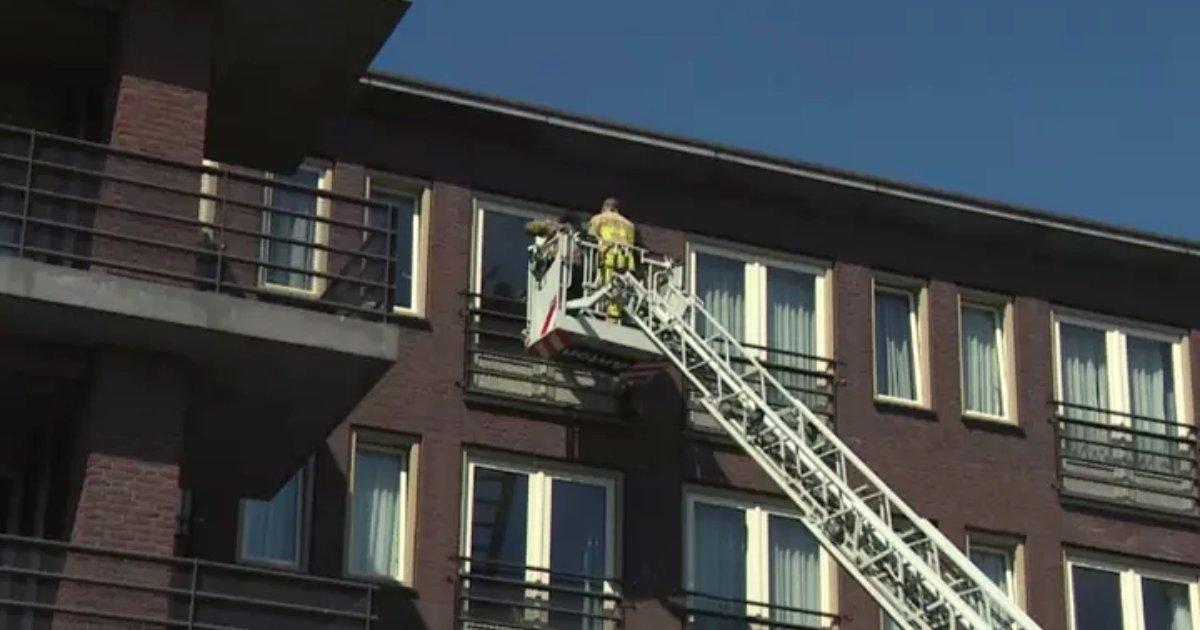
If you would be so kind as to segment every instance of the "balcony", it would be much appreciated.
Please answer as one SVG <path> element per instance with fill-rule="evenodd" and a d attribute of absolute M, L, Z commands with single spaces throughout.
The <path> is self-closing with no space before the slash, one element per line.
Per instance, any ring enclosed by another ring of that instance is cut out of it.
<path fill-rule="evenodd" d="M 215 563 L 200 560 L 142 554 L 5 535 L 0 535 L 0 627 L 12 629 L 149 627 L 218 630 L 269 628 L 347 630 L 372 627 L 376 620 L 373 609 L 373 586 Z"/>
<path fill-rule="evenodd" d="M 1086 406 L 1059 402 L 1056 423 L 1060 492 L 1064 500 L 1099 504 L 1140 513 L 1156 513 L 1169 516 L 1189 518 L 1200 516 L 1200 485 L 1197 474 L 1195 426 Z"/>
<path fill-rule="evenodd" d="M 791 607 L 690 592 L 684 595 L 685 627 L 691 630 L 832 630 L 840 627 L 841 618 L 837 615 Z"/>
<path fill-rule="evenodd" d="M 836 360 L 773 348 L 744 344 L 747 349 L 753 352 L 770 374 L 794 397 L 808 406 L 815 416 L 832 426 L 835 416 L 836 372 Z M 688 428 L 699 432 L 723 435 L 723 431 L 712 416 L 708 413 L 689 395 Z M 789 404 L 781 396 L 779 400 L 767 400 L 772 406 Z M 748 362 L 735 360 L 735 367 L 747 366 Z"/>
<path fill-rule="evenodd" d="M 476 402 L 503 406 L 525 411 L 608 420 L 620 418 L 622 410 L 622 389 L 619 379 L 608 374 L 533 357 L 526 351 L 523 336 L 526 318 L 525 301 L 468 293 L 465 311 L 466 325 L 466 354 L 464 382 L 468 398 Z"/>
<path fill-rule="evenodd" d="M 467 630 L 529 629 L 616 630 L 624 626 L 622 600 L 616 580 L 556 572 L 524 566 L 461 557 L 456 593 L 458 627 Z"/>

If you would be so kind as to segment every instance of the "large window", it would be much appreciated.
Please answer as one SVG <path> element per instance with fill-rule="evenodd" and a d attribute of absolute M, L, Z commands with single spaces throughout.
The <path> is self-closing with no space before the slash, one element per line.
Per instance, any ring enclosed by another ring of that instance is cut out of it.
<path fill-rule="evenodd" d="M 482 315 L 478 342 L 481 348 L 524 354 L 524 347 L 521 335 L 525 322 L 525 306 L 529 255 L 528 248 L 534 241 L 525 230 L 525 225 L 529 220 L 543 215 L 531 210 L 494 202 L 480 202 L 476 222 L 476 249 L 473 288 L 479 295 L 477 304 Z"/>
<path fill-rule="evenodd" d="M 922 306 L 924 288 L 914 283 L 904 282 L 884 282 L 876 281 L 873 293 L 875 392 L 877 397 L 884 400 L 923 404 L 926 397 L 924 377 Z"/>
<path fill-rule="evenodd" d="M 366 218 L 368 227 L 385 232 L 392 230 L 391 251 L 394 261 L 386 273 L 375 274 L 389 285 L 390 303 L 396 312 L 420 314 L 422 307 L 423 285 L 422 252 L 424 216 L 428 193 L 424 186 L 389 176 L 376 174 L 368 177 L 367 194 L 376 205 L 369 206 Z M 375 255 L 385 255 L 388 251 L 382 232 L 371 231 L 366 236 L 365 250 Z"/>
<path fill-rule="evenodd" d="M 815 628 L 827 626 L 830 619 L 828 611 L 827 561 L 817 541 L 791 511 L 748 500 L 739 500 L 690 492 L 687 499 L 685 573 L 693 619 L 690 627 L 718 629 L 745 627 L 745 618 L 769 619 L 783 623 Z"/>
<path fill-rule="evenodd" d="M 400 581 L 408 580 L 411 554 L 411 514 L 409 476 L 412 447 L 410 443 L 395 437 L 356 431 L 352 445 L 353 458 L 350 486 L 347 570 L 353 576 Z"/>
<path fill-rule="evenodd" d="M 297 569 L 303 562 L 308 479 L 311 470 L 307 467 L 296 472 L 269 500 L 245 499 L 241 501 L 241 518 L 239 533 L 239 561 L 266 564 Z"/>
<path fill-rule="evenodd" d="M 303 292 L 320 293 L 326 283 L 322 276 L 316 275 L 324 272 L 327 255 L 322 246 L 327 239 L 328 224 L 321 220 L 329 216 L 329 199 L 320 196 L 318 190 L 330 190 L 332 173 L 329 167 L 306 163 L 291 174 L 274 174 L 269 177 L 279 185 L 264 187 L 264 204 L 268 209 L 262 213 L 263 226 L 262 257 L 270 266 L 261 266 L 261 282 L 270 287 Z"/>
<path fill-rule="evenodd" d="M 1192 630 L 1200 626 L 1200 618 L 1197 613 L 1197 572 L 1193 569 L 1186 570 L 1113 561 L 1108 559 L 1083 556 L 1067 559 L 1071 629 L 1076 630 Z"/>
<path fill-rule="evenodd" d="M 604 617 L 612 614 L 613 603 L 604 597 L 615 590 L 610 580 L 617 574 L 616 522 L 617 481 L 601 474 L 553 469 L 537 465 L 469 457 L 467 467 L 467 508 L 464 544 L 467 558 L 470 617 L 508 623 L 548 621 L 553 627 L 592 629 L 606 628 Z"/>
<path fill-rule="evenodd" d="M 963 410 L 965 415 L 990 419 L 1008 419 L 1012 417 L 1009 390 L 1010 373 L 1009 318 L 1008 304 L 1002 301 L 964 300 L 960 304 L 960 350 Z"/>

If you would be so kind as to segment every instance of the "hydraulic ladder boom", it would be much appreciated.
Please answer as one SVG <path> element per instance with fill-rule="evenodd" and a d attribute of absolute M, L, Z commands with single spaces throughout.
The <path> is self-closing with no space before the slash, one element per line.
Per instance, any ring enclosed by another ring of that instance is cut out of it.
<path fill-rule="evenodd" d="M 705 309 L 700 300 L 682 289 L 678 270 L 667 263 L 639 264 L 636 273 L 628 270 L 605 279 L 595 272 L 597 245 L 575 232 L 564 232 L 553 238 L 553 247 L 542 249 L 543 261 L 531 265 L 531 287 L 538 269 L 547 270 L 546 257 L 567 263 L 547 274 L 570 286 L 571 267 L 583 267 L 582 297 L 568 300 L 565 286 L 556 289 L 564 314 L 589 319 L 599 301 L 616 300 L 623 306 L 623 320 L 648 336 L 650 344 L 681 371 L 695 391 L 697 400 L 727 434 L 768 474 L 799 508 L 803 522 L 828 552 L 852 575 L 899 625 L 908 630 L 1036 630 L 1040 627 L 932 525 L 913 511 L 845 445 L 833 431 L 763 367 L 754 351 L 748 350 Z"/>

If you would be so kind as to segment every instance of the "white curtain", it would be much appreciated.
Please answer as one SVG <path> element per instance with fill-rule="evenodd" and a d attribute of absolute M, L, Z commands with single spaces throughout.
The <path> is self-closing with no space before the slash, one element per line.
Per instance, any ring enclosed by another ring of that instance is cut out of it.
<path fill-rule="evenodd" d="M 293 270 L 312 270 L 314 249 L 301 244 L 274 240 L 282 238 L 311 243 L 315 241 L 315 224 L 313 220 L 291 214 L 268 212 L 268 233 L 271 238 L 267 245 L 267 262 L 285 266 L 290 269 L 268 268 L 265 274 L 269 283 L 304 289 L 311 288 L 313 276 Z M 313 193 L 277 187 L 271 189 L 271 207 L 316 217 L 318 198 Z M 319 187 L 320 173 L 310 169 L 302 169 L 292 176 L 276 176 L 277 181 L 313 189 Z"/>
<path fill-rule="evenodd" d="M 811 374 L 801 373 L 815 371 L 816 367 L 812 359 L 816 354 L 816 279 L 813 275 L 777 268 L 767 268 L 767 329 L 768 363 L 784 369 L 777 369 L 774 374 L 793 395 L 819 411 L 824 405 L 824 401 L 812 393 L 819 385 Z"/>
<path fill-rule="evenodd" d="M 401 456 L 361 451 L 356 455 L 352 507 L 350 568 L 355 574 L 383 577 L 400 577 L 400 556 L 397 542 L 399 538 L 399 512 L 403 498 L 401 482 L 404 464 Z"/>
<path fill-rule="evenodd" d="M 910 317 L 912 317 L 910 296 L 880 291 L 875 294 L 875 322 L 876 380 L 879 393 L 891 397 L 912 400 L 917 400 L 913 331 Z"/>
<path fill-rule="evenodd" d="M 1142 578 L 1142 592 L 1143 624 L 1146 630 L 1192 630 L 1192 612 L 1190 606 L 1189 588 L 1187 584 L 1147 578 Z"/>
<path fill-rule="evenodd" d="M 995 584 L 1007 595 L 1011 596 L 1009 580 L 1010 567 L 1008 557 L 1004 554 L 987 551 L 972 551 L 969 559 Z"/>
<path fill-rule="evenodd" d="M 962 338 L 961 355 L 963 373 L 964 403 L 966 410 L 998 416 L 1005 415 L 1001 374 L 1000 350 L 997 344 L 997 332 L 998 320 L 996 312 L 989 309 L 964 308 L 961 315 L 962 327 Z"/>
<path fill-rule="evenodd" d="M 243 523 L 242 536 L 243 556 L 249 559 L 293 563 L 298 562 L 298 521 L 300 517 L 301 501 L 302 473 L 297 473 L 268 501 L 249 499 L 243 503 Z"/>
<path fill-rule="evenodd" d="M 1172 427 L 1168 423 L 1176 422 L 1175 396 L 1171 345 L 1164 342 L 1131 337 L 1127 337 L 1127 353 L 1129 384 L 1130 411 L 1133 415 L 1132 428 L 1140 433 L 1134 436 L 1138 467 L 1161 472 L 1170 472 L 1172 460 L 1162 455 L 1170 454 L 1172 441 L 1143 434 L 1170 435 Z"/>
<path fill-rule="evenodd" d="M 710 595 L 721 599 L 696 598 L 695 607 L 741 617 L 745 615 L 747 532 L 745 511 L 739 509 L 696 502 L 694 506 L 693 575 L 692 590 L 699 594 Z M 746 624 L 714 617 L 702 618 L 693 627 L 709 630 L 741 628 Z"/>
<path fill-rule="evenodd" d="M 696 277 L 696 292 L 706 308 L 729 332 L 740 340 L 745 339 L 745 264 L 741 261 L 697 252 Z M 706 337 L 713 334 L 705 322 L 701 322 L 702 326 L 701 333 Z"/>
<path fill-rule="evenodd" d="M 777 606 L 814 612 L 821 612 L 821 579 L 819 546 L 810 533 L 797 521 L 772 515 L 769 519 L 769 538 L 770 604 Z M 823 618 L 819 615 L 807 614 L 793 610 L 774 610 L 771 618 L 776 621 L 803 626 L 823 627 Z"/>
<path fill-rule="evenodd" d="M 1063 402 L 1068 404 L 1063 410 L 1066 417 L 1096 424 L 1106 424 L 1111 421 L 1107 413 L 1095 409 L 1109 409 L 1109 400 L 1105 334 L 1103 331 L 1065 324 L 1060 325 L 1061 381 Z M 1102 428 L 1076 425 L 1068 425 L 1065 434 L 1068 438 L 1064 447 L 1065 454 L 1088 460 L 1109 461 L 1113 456 L 1113 450 L 1103 445 L 1109 441 L 1109 433 Z"/>

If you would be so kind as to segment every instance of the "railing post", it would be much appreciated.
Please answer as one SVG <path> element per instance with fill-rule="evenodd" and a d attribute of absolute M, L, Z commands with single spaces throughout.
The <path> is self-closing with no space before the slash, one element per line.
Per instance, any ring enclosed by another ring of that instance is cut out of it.
<path fill-rule="evenodd" d="M 196 609 L 196 601 L 199 563 L 197 558 L 192 558 L 192 569 L 189 596 L 189 610 L 187 626 L 188 630 L 193 630 L 194 626 Z"/>
<path fill-rule="evenodd" d="M 21 224 L 18 234 L 18 249 L 17 253 L 19 257 L 23 257 L 31 202 L 33 168 L 35 159 L 36 131 L 30 129 L 29 134 L 29 147 L 27 159 L 27 167 L 24 190 L 23 207 L 22 211 Z"/>

